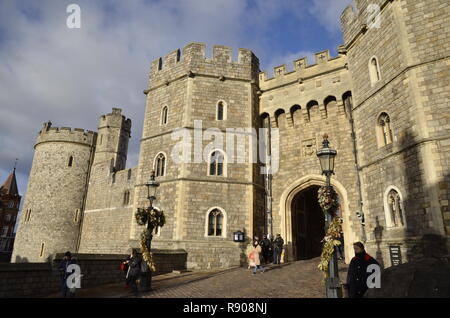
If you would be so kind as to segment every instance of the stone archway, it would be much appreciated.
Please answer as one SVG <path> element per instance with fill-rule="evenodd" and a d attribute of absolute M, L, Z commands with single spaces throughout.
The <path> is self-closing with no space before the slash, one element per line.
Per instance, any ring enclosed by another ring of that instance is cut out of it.
<path fill-rule="evenodd" d="M 293 249 L 296 248 L 296 243 L 294 239 L 295 232 L 293 231 L 292 216 L 293 216 L 292 212 L 293 203 L 297 195 L 306 189 L 324 185 L 325 183 L 325 177 L 317 174 L 312 174 L 298 179 L 287 186 L 280 199 L 279 217 L 281 221 L 281 234 L 285 241 L 286 250 L 285 251 L 285 261 L 292 261 L 297 259 L 297 252 Z M 348 264 L 353 254 L 352 245 L 356 237 L 356 233 L 353 231 L 350 219 L 349 203 L 346 188 L 339 182 L 332 177 L 331 184 L 337 192 L 340 199 L 340 205 L 341 215 L 343 219 L 343 226 L 345 249 L 345 262 Z"/>

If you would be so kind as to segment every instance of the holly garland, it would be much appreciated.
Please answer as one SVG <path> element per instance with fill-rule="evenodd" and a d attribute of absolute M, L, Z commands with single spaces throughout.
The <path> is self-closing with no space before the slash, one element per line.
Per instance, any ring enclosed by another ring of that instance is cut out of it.
<path fill-rule="evenodd" d="M 338 202 L 337 193 L 332 189 L 334 188 L 330 187 L 323 186 L 319 188 L 318 192 L 318 196 L 319 204 L 325 214 L 328 213 L 328 210 L 337 208 L 338 204 Z"/>
<path fill-rule="evenodd" d="M 325 278 L 329 277 L 328 276 L 328 271 L 329 263 L 332 257 L 334 251 L 334 247 L 341 245 L 341 243 L 339 240 L 342 234 L 342 220 L 339 216 L 335 216 L 330 224 L 328 228 L 325 236 L 323 240 L 324 244 L 320 262 L 318 266 L 318 269 L 324 272 Z"/>
<path fill-rule="evenodd" d="M 135 215 L 138 225 L 144 225 L 148 223 L 152 225 L 153 229 L 155 229 L 158 227 L 163 227 L 165 223 L 165 217 L 163 211 L 156 208 L 138 208 L 138 209 Z M 148 237 L 152 234 L 146 228 L 141 235 L 141 248 L 144 260 L 147 264 L 150 270 L 154 272 L 156 269 L 153 259 L 153 256 L 147 246 Z"/>

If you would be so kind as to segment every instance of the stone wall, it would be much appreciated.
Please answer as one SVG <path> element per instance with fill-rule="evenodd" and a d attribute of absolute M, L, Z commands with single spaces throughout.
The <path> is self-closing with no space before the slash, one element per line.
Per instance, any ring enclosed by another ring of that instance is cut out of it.
<path fill-rule="evenodd" d="M 0 298 L 9 297 L 43 297 L 60 291 L 60 279 L 58 268 L 60 262 L 64 254 L 57 254 L 54 260 L 50 263 L 20 263 L 0 264 Z M 119 283 L 124 282 L 125 274 L 118 268 L 121 261 L 125 260 L 128 255 L 124 254 L 73 254 L 73 257 L 77 259 L 77 264 L 80 265 L 82 277 L 81 280 L 81 288 L 88 288 L 113 283 Z M 158 250 L 153 250 L 154 260 L 157 270 L 153 275 L 158 275 L 172 272 L 174 270 L 181 271 L 186 269 L 186 252 L 182 250 L 174 250 L 170 251 Z"/>

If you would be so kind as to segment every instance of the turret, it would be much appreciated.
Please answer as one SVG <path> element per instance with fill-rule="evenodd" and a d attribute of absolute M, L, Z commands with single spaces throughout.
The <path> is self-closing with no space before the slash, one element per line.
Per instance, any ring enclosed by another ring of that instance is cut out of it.
<path fill-rule="evenodd" d="M 93 174 L 104 173 L 106 174 L 125 169 L 127 157 L 128 143 L 130 137 L 131 125 L 131 119 L 126 119 L 121 113 L 122 110 L 118 108 L 113 108 L 111 113 L 101 116 L 98 129 L 98 136 L 93 167 Z"/>
<path fill-rule="evenodd" d="M 16 237 L 11 262 L 47 262 L 52 254 L 68 251 L 75 251 L 79 230 L 81 214 L 87 189 L 89 172 L 97 134 L 91 131 L 86 131 L 82 129 L 73 129 L 66 127 L 59 128 L 51 126 L 51 122 L 46 122 L 40 132 L 35 143 L 35 151 L 24 204 Z"/>

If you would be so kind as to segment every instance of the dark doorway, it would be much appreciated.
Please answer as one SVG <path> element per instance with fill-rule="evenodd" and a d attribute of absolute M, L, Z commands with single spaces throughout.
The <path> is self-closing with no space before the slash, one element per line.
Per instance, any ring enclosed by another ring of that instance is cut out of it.
<path fill-rule="evenodd" d="M 318 198 L 317 198 L 319 186 L 311 186 L 297 194 L 292 201 L 292 236 L 297 260 L 314 258 L 320 256 L 322 251 L 322 244 L 321 242 L 324 237 L 325 231 L 325 221 L 324 214 L 318 202 Z"/>

